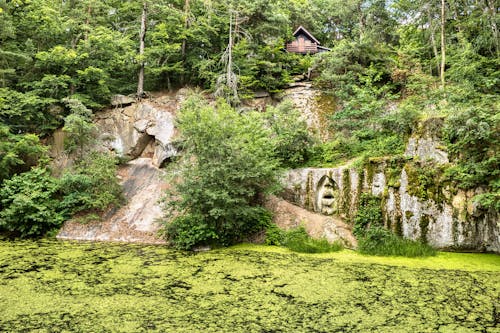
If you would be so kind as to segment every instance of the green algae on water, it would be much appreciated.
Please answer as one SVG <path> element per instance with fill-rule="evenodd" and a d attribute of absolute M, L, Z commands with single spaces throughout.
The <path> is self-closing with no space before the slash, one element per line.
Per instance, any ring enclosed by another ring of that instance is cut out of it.
<path fill-rule="evenodd" d="M 498 332 L 500 256 L 489 255 L 440 253 L 437 257 L 421 259 L 367 257 L 350 251 L 321 254 L 297 254 L 275 247 L 244 245 L 201 253 L 188 253 L 169 250 L 164 247 L 120 244 L 79 243 L 48 241 L 24 241 L 20 242 L 0 242 L 0 331 L 7 332 L 339 332 Z"/>

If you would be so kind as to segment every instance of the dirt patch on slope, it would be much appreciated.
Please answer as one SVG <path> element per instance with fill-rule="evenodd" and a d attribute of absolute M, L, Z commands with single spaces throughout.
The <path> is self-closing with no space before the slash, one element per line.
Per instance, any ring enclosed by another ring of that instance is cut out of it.
<path fill-rule="evenodd" d="M 279 227 L 285 230 L 303 225 L 310 236 L 316 238 L 325 238 L 331 242 L 341 240 L 347 248 L 357 248 L 357 241 L 352 232 L 352 227 L 343 222 L 340 218 L 333 216 L 327 216 L 311 212 L 298 206 L 292 204 L 284 200 L 274 196 L 270 196 L 266 203 L 266 208 L 273 212 L 273 220 Z"/>

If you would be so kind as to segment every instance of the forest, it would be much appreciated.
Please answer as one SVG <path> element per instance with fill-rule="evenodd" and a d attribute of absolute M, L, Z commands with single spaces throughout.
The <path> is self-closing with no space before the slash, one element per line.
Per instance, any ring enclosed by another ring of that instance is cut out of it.
<path fill-rule="evenodd" d="M 463 332 L 498 333 L 500 320 L 500 222 L 500 69 L 499 2 L 493 0 L 7 0 L 0 0 L 0 330 L 6 332 Z M 98 132 L 101 123 L 112 122 L 112 111 L 127 119 L 132 133 L 143 135 L 145 148 L 132 157 L 105 146 Z M 299 86 L 316 92 L 324 133 L 310 128 L 304 118 L 306 112 L 281 96 Z M 148 132 L 151 119 L 142 118 L 139 132 L 132 112 L 165 114 L 171 123 L 155 130 L 172 131 L 171 155 L 153 164 L 159 140 Z M 287 52 L 286 47 L 300 25 L 318 40 L 326 52 L 311 55 Z M 440 143 L 432 148 L 447 155 L 443 162 L 405 153 L 411 139 Z M 105 236 L 117 228 L 117 239 L 90 238 L 60 237 L 68 225 L 83 234 L 107 224 L 113 214 L 118 216 L 111 228 L 103 228 Z M 123 231 L 136 232 L 140 226 L 153 242 L 130 243 Z M 158 213 L 153 222 L 160 228 L 151 233 L 138 211 Z M 272 101 L 260 109 L 251 103 L 260 95 Z M 123 229 L 126 214 L 135 228 Z M 117 98 L 131 101 L 127 107 L 114 103 Z M 130 191 L 141 199 L 129 200 Z M 62 147 L 55 153 L 58 138 Z"/>
<path fill-rule="evenodd" d="M 445 117 L 444 135 L 448 151 L 458 161 L 439 176 L 463 189 L 481 186 L 488 189 L 476 199 L 487 209 L 500 209 L 499 158 L 499 120 L 500 58 L 498 5 L 492 0 L 393 1 L 377 0 L 314 0 L 238 1 L 186 0 L 182 1 L 2 0 L 0 6 L 0 228 L 7 233 L 23 236 L 38 236 L 56 228 L 65 220 L 81 212 L 99 211 L 122 201 L 114 173 L 116 159 L 83 149 L 93 138 L 92 114 L 109 105 L 110 97 L 115 94 L 134 95 L 141 99 L 154 91 L 166 91 L 186 86 L 198 87 L 226 100 L 226 108 L 234 107 L 259 90 L 277 94 L 297 77 L 310 71 L 314 72 L 313 84 L 331 97 L 335 110 L 327 121 L 332 136 L 323 140 L 276 125 L 273 130 L 281 130 L 280 142 L 272 144 L 275 149 L 269 163 L 261 163 L 261 170 L 268 182 L 276 176 L 265 166 L 281 168 L 333 165 L 355 158 L 365 159 L 402 153 L 406 138 L 419 120 L 434 117 Z M 51 170 L 46 143 L 53 131 L 62 127 L 67 135 L 66 149 L 77 156 L 75 165 L 65 170 Z M 301 55 L 285 52 L 284 47 L 300 24 L 332 51 L 314 55 Z M 246 195 L 252 200 L 265 186 L 258 184 Z M 265 212 L 249 210 L 247 218 L 260 220 Z M 270 156 L 256 148 L 250 152 L 262 153 L 261 162 Z M 200 131 L 185 125 L 186 133 Z M 234 130 L 249 126 L 242 121 Z"/>

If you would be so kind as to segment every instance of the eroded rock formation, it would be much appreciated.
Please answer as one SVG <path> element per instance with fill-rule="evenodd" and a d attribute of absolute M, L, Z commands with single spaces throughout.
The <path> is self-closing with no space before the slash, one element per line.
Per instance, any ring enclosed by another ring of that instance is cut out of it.
<path fill-rule="evenodd" d="M 452 184 L 436 182 L 423 186 L 419 180 L 427 167 L 438 170 L 449 162 L 448 154 L 438 136 L 444 119 L 436 118 L 422 123 L 409 140 L 404 157 L 396 161 L 389 159 L 372 160 L 360 169 L 346 165 L 334 168 L 308 168 L 289 171 L 284 180 L 285 189 L 282 195 L 285 200 L 271 197 L 267 206 L 274 211 L 276 223 L 285 229 L 303 224 L 312 236 L 325 237 L 331 241 L 343 239 L 347 246 L 355 247 L 356 243 L 351 234 L 353 219 L 358 209 L 361 193 L 368 193 L 381 198 L 385 226 L 408 238 L 425 241 L 438 248 L 500 252 L 500 227 L 499 212 L 485 209 L 473 201 L 473 197 L 485 190 L 480 188 L 466 191 L 454 188 Z M 181 90 L 177 93 L 139 102 L 128 99 L 116 99 L 116 106 L 95 115 L 100 137 L 104 149 L 115 150 L 120 156 L 136 159 L 122 169 L 123 183 L 128 201 L 127 205 L 110 215 L 105 222 L 83 225 L 73 222 L 66 223 L 58 237 L 74 239 L 161 242 L 155 234 L 158 227 L 154 220 L 162 215 L 157 202 L 165 185 L 159 175 L 161 171 L 157 167 L 177 153 L 174 142 L 176 133 L 174 125 L 175 114 L 186 95 L 186 90 Z M 278 99 L 290 99 L 303 113 L 312 129 L 321 132 L 322 117 L 335 108 L 334 103 L 306 84 L 300 84 L 286 90 Z M 63 133 L 55 133 L 54 150 L 62 152 Z M 261 99 L 266 101 L 271 98 L 266 94 Z"/>
<path fill-rule="evenodd" d="M 361 193 L 368 193 L 381 199 L 385 226 L 408 238 L 426 242 L 438 248 L 447 249 L 500 252 L 500 227 L 499 212 L 482 207 L 473 200 L 474 196 L 483 192 L 482 188 L 471 189 L 467 191 L 455 188 L 452 183 L 433 182 L 433 178 L 422 184 L 422 176 L 427 172 L 438 173 L 443 164 L 448 162 L 447 153 L 440 148 L 444 145 L 429 126 L 435 126 L 436 122 L 430 121 L 424 123 L 417 134 L 412 137 L 406 151 L 406 157 L 400 160 L 382 159 L 372 160 L 360 170 L 347 166 L 332 168 L 308 168 L 289 171 L 284 180 L 285 188 L 283 197 L 289 201 L 309 210 L 326 215 L 335 215 L 352 224 L 358 207 Z"/>
<path fill-rule="evenodd" d="M 159 166 L 168 159 L 176 155 L 177 151 L 174 144 L 174 140 L 176 133 L 174 124 L 175 114 L 180 105 L 180 101 L 184 98 L 184 91 L 181 91 L 174 95 L 168 95 L 150 100 L 141 101 L 122 107 L 119 105 L 96 114 L 95 119 L 99 134 L 99 140 L 105 148 L 114 151 L 119 155 L 130 159 L 134 159 L 140 157 L 151 157 L 154 165 Z"/>
<path fill-rule="evenodd" d="M 139 158 L 121 167 L 119 171 L 127 204 L 117 210 L 110 211 L 103 217 L 103 221 L 98 221 L 87 223 L 82 223 L 76 220 L 66 222 L 56 237 L 60 239 L 133 242 L 161 244 L 166 242 L 157 235 L 160 226 L 158 221 L 162 216 L 162 211 L 159 201 L 167 185 L 163 179 L 163 172 L 153 165 L 151 158 Z"/>
<path fill-rule="evenodd" d="M 273 214 L 273 221 L 281 228 L 285 230 L 302 226 L 304 227 L 309 235 L 315 238 L 325 238 L 330 242 L 340 241 L 345 246 L 349 248 L 357 248 L 357 241 L 353 235 L 351 226 L 343 222 L 340 218 L 333 216 L 327 216 L 307 210 L 275 196 L 269 196 L 266 206 Z"/>

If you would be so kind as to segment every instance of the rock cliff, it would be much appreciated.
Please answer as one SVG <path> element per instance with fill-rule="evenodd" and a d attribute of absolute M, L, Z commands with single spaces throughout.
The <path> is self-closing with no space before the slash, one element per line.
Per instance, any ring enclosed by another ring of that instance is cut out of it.
<path fill-rule="evenodd" d="M 284 180 L 285 187 L 284 198 L 304 208 L 326 215 L 338 215 L 351 224 L 358 208 L 361 193 L 368 193 L 381 199 L 385 226 L 407 238 L 423 241 L 442 249 L 500 252 L 500 229 L 499 212 L 492 210 L 485 210 L 473 201 L 473 197 L 484 190 L 480 188 L 467 191 L 454 188 L 452 183 L 434 182 L 432 176 L 438 174 L 448 161 L 447 151 L 442 150 L 443 144 L 439 139 L 439 130 L 443 119 L 432 119 L 422 124 L 409 141 L 404 159 L 382 159 L 372 160 L 361 168 L 342 166 L 334 168 L 308 168 L 289 171 Z M 425 177 L 429 178 L 424 184 Z"/>
<path fill-rule="evenodd" d="M 442 118 L 434 118 L 420 124 L 409 140 L 403 157 L 372 160 L 361 167 L 355 168 L 349 165 L 332 168 L 308 168 L 289 171 L 284 178 L 284 190 L 282 196 L 287 202 L 274 198 L 269 200 L 268 207 L 275 212 L 275 219 L 281 227 L 286 228 L 303 223 L 311 235 L 331 240 L 342 239 L 351 247 L 357 246 L 351 234 L 353 219 L 358 209 L 361 193 L 368 193 L 380 198 L 385 226 L 408 238 L 422 240 L 438 248 L 447 249 L 500 252 L 500 229 L 499 212 L 484 209 L 473 201 L 473 197 L 484 190 L 480 188 L 467 191 L 457 189 L 450 183 L 436 181 L 435 175 L 442 171 L 450 161 L 440 137 L 440 129 L 443 123 Z M 95 120 L 98 128 L 101 148 L 111 150 L 123 157 L 133 160 L 122 169 L 123 183 L 128 201 L 126 206 L 113 213 L 102 224 L 79 225 L 74 222 L 67 223 L 59 234 L 59 238 L 134 241 L 162 242 L 156 235 L 159 226 L 154 222 L 162 214 L 157 202 L 166 184 L 161 180 L 159 167 L 177 153 L 175 142 L 175 115 L 188 91 L 183 89 L 176 93 L 165 95 L 139 102 L 125 98 L 115 98 L 113 107 L 97 114 Z M 256 102 L 274 103 L 278 100 L 290 99 L 297 108 L 302 111 L 311 129 L 327 137 L 322 128 L 322 117 L 335 108 L 334 102 L 306 84 L 300 84 L 286 90 L 274 99 L 266 95 Z M 62 143 L 61 133 L 56 133 L 55 143 Z M 61 144 L 55 144 L 55 150 L 60 149 Z"/>
<path fill-rule="evenodd" d="M 128 105 L 118 104 L 114 107 L 96 114 L 95 119 L 99 134 L 99 140 L 105 148 L 114 151 L 120 156 L 132 159 L 140 157 L 150 157 L 154 166 L 160 166 L 168 159 L 176 155 L 177 151 L 174 142 L 176 131 L 174 125 L 175 114 L 179 107 L 180 103 L 185 97 L 186 90 L 181 90 L 177 93 L 132 103 Z"/>
<path fill-rule="evenodd" d="M 112 241 L 162 244 L 166 242 L 158 236 L 160 225 L 157 220 L 162 217 L 162 211 L 158 201 L 167 185 L 163 179 L 163 172 L 153 165 L 151 158 L 139 158 L 126 164 L 120 168 L 119 173 L 127 202 L 123 207 L 107 212 L 102 221 L 83 223 L 74 220 L 67 221 L 57 235 L 57 239 L 66 239 L 92 241 Z"/>

